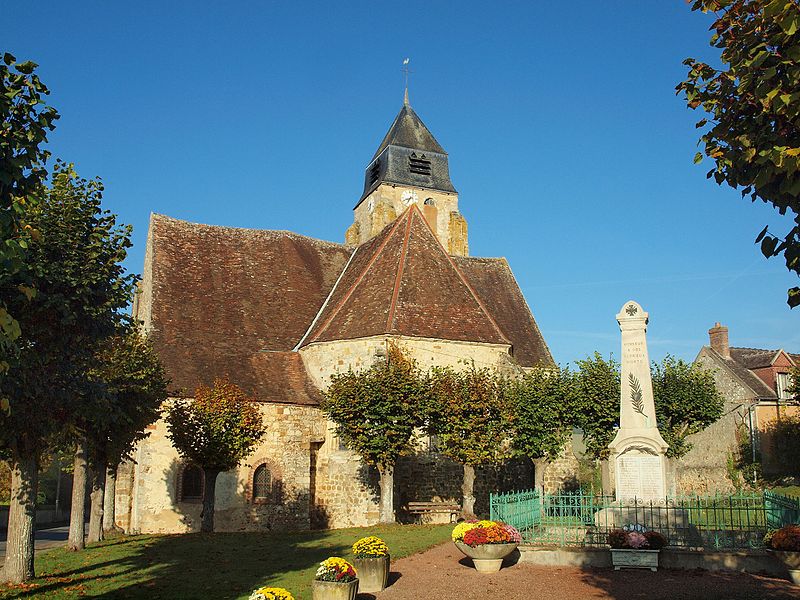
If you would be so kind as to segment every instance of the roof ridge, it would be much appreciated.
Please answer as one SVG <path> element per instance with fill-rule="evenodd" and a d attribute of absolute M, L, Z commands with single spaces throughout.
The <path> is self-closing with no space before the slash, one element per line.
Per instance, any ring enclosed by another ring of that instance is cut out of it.
<path fill-rule="evenodd" d="M 391 228 L 359 275 L 325 321 L 320 327 L 314 336 L 309 342 L 310 343 L 319 338 L 338 314 L 341 309 L 347 302 L 370 269 L 380 256 L 386 246 L 393 236 L 408 210 L 406 210 L 401 216 L 396 219 L 395 223 L 386 228 Z M 347 269 L 344 269 L 341 275 L 343 276 Z"/>
<path fill-rule="evenodd" d="M 411 211 L 406 221 L 405 233 L 399 261 L 392 295 L 387 320 L 387 331 L 392 331 L 393 328 L 398 298 L 408 251 L 409 240 L 415 214 Z"/>
<path fill-rule="evenodd" d="M 213 230 L 237 232 L 246 232 L 256 234 L 276 234 L 287 237 L 298 239 L 302 239 L 330 246 L 346 248 L 345 244 L 337 242 L 328 241 L 287 230 L 277 229 L 262 229 L 258 228 L 215 225 L 205 223 L 201 223 L 173 217 L 153 212 L 151 215 L 151 221 L 156 222 L 160 221 L 192 226 Z"/>
<path fill-rule="evenodd" d="M 512 346 L 511 342 L 499 326 L 486 308 L 480 300 L 477 294 L 470 284 L 453 259 L 444 247 L 441 241 L 422 214 L 419 208 L 416 204 L 412 204 L 410 209 L 416 209 L 422 218 L 422 222 L 431 234 L 447 259 L 450 264 L 457 274 L 462 283 L 467 289 L 478 306 L 503 340 Z"/>

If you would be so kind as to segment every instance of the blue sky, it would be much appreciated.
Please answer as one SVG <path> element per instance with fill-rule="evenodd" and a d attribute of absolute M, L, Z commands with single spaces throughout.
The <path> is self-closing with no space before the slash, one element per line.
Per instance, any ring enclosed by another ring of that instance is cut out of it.
<path fill-rule="evenodd" d="M 597 351 L 619 357 L 619 332 L 614 316 L 627 299 L 636 299 L 650 313 L 649 344 L 653 360 L 669 354 L 692 360 L 716 320 L 729 326 L 732 345 L 800 350 L 800 308 L 792 312 L 785 304 L 785 289 L 797 283 L 778 259 L 764 260 L 752 241 L 765 224 L 788 230 L 788 220 L 706 180 L 707 165 L 693 165 L 697 118 L 673 92 L 685 73 L 681 61 L 688 56 L 715 57 L 708 43 L 710 18 L 690 11 L 684 2 L 425 2 L 373 2 L 46 2 L 5 4 L 2 50 L 40 63 L 40 75 L 52 90 L 51 103 L 63 114 L 49 146 L 54 155 L 75 163 L 83 176 L 101 175 L 106 185 L 106 206 L 134 228 L 134 246 L 126 266 L 140 273 L 150 211 L 210 224 L 286 230 L 341 242 L 363 185 L 363 171 L 402 103 L 401 59 L 411 57 L 411 104 L 450 155 L 451 175 L 468 223 L 472 256 L 506 256 L 558 363 L 567 363 Z"/>

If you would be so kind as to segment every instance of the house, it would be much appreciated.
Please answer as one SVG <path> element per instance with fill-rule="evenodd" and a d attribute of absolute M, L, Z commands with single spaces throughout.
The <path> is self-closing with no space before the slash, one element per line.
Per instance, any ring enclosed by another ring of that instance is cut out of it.
<path fill-rule="evenodd" d="M 800 415 L 800 408 L 789 392 L 791 370 L 800 365 L 800 355 L 791 353 L 783 349 L 759 349 L 729 346 L 729 328 L 717 323 L 709 331 L 709 344 L 701 349 L 694 362 L 713 371 L 715 381 L 726 401 L 722 418 L 706 430 L 690 438 L 695 446 L 682 461 L 678 469 L 679 487 L 684 490 L 709 491 L 720 486 L 713 482 L 732 484 L 729 475 L 732 458 L 737 456 L 743 445 L 760 458 L 764 475 L 771 476 L 783 474 L 786 466 L 776 451 L 770 428 L 776 421 L 789 415 Z"/>

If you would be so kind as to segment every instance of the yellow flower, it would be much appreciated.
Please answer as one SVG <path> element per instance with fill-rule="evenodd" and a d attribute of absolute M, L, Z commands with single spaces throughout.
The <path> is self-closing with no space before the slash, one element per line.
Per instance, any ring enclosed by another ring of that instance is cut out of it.
<path fill-rule="evenodd" d="M 292 594 L 283 588 L 271 587 L 262 587 L 253 592 L 248 600 L 295 600 Z"/>
<path fill-rule="evenodd" d="M 361 539 L 354 543 L 352 547 L 353 554 L 358 558 L 379 557 L 388 555 L 389 550 L 388 547 L 383 540 L 375 536 L 370 536 Z"/>

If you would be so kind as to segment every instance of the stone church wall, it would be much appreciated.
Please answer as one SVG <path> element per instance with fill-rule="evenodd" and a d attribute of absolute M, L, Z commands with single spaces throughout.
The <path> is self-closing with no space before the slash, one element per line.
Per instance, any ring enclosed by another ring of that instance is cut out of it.
<path fill-rule="evenodd" d="M 268 432 L 260 446 L 237 470 L 220 474 L 217 481 L 216 496 L 215 526 L 218 531 L 304 529 L 310 526 L 311 484 L 311 442 L 324 439 L 325 421 L 317 408 L 292 405 L 262 404 L 261 408 Z M 128 532 L 147 533 L 179 533 L 199 530 L 202 504 L 198 501 L 183 501 L 179 496 L 179 478 L 185 464 L 169 441 L 164 420 L 159 420 L 149 431 L 150 435 L 140 443 L 135 453 L 135 464 L 127 463 L 119 469 L 116 500 L 117 524 Z M 252 501 L 252 476 L 259 464 L 266 464 L 273 477 L 272 493 L 267 501 L 258 504 Z"/>
<path fill-rule="evenodd" d="M 468 256 L 468 245 L 466 221 L 461 217 L 457 226 L 451 225 L 451 212 L 460 216 L 458 209 L 458 195 L 440 191 L 387 184 L 382 184 L 371 193 L 354 211 L 354 223 L 346 237 L 346 244 L 351 245 L 358 245 L 374 237 L 387 225 L 394 221 L 408 206 L 401 199 L 403 191 L 412 190 L 417 194 L 416 203 L 425 216 L 432 215 L 431 229 L 435 232 L 445 249 L 451 254 Z M 429 198 L 435 207 L 435 212 L 425 213 L 425 202 Z M 369 210 L 371 200 L 373 208 Z"/>

